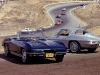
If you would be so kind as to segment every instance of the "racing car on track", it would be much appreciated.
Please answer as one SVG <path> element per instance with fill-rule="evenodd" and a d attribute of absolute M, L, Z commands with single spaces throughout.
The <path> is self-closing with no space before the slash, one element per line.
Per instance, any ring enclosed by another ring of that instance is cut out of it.
<path fill-rule="evenodd" d="M 12 38 L 5 38 L 2 43 L 2 44 L 4 47 L 4 52 L 5 56 L 9 57 L 10 56 L 12 55 L 10 54 L 18 56 L 22 58 L 22 62 L 24 63 L 28 63 L 32 60 L 34 59 L 31 59 L 36 57 L 45 58 L 55 58 L 57 62 L 59 62 L 63 61 L 64 55 L 66 54 L 67 48 L 62 42 L 57 41 L 47 40 L 44 35 L 42 31 L 41 33 L 42 28 L 41 30 L 31 31 L 24 31 L 26 32 L 20 31 L 18 32 L 16 37 Z"/>
<path fill-rule="evenodd" d="M 63 22 L 60 18 L 55 24 L 56 25 L 61 25 Z"/>
<path fill-rule="evenodd" d="M 62 8 L 62 11 L 66 11 L 66 8 Z"/>
<path fill-rule="evenodd" d="M 61 15 L 57 15 L 56 18 L 61 18 Z"/>
<path fill-rule="evenodd" d="M 50 36 L 46 37 L 50 40 L 52 39 L 53 40 L 57 40 L 63 42 L 68 48 L 70 53 L 71 52 L 80 52 L 80 50 L 82 50 L 86 49 L 90 52 L 94 52 L 100 45 L 100 37 L 95 35 L 92 33 L 84 29 L 80 28 L 64 28 L 66 29 L 61 29 L 56 35 L 52 36 Z"/>
<path fill-rule="evenodd" d="M 66 15 L 66 12 L 62 12 L 61 15 Z"/>

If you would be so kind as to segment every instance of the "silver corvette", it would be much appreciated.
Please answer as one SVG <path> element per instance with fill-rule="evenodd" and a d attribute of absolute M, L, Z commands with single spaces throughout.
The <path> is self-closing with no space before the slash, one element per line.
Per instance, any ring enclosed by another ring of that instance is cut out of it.
<path fill-rule="evenodd" d="M 90 52 L 94 52 L 99 46 L 100 41 L 100 37 L 95 35 L 92 33 L 88 31 L 81 28 L 67 28 L 65 29 L 61 29 L 56 35 L 52 36 L 48 36 L 47 39 L 57 40 L 62 41 L 68 48 L 70 53 L 71 52 L 80 52 L 78 51 L 86 49 Z"/>

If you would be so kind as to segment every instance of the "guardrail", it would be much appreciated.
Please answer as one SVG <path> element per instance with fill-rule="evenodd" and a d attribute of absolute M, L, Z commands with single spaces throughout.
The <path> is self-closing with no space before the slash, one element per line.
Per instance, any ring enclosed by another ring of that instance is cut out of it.
<path fill-rule="evenodd" d="M 12 36 L 16 36 L 16 34 L 8 34 L 10 35 L 6 35 L 0 36 L 0 38 L 4 38 Z"/>

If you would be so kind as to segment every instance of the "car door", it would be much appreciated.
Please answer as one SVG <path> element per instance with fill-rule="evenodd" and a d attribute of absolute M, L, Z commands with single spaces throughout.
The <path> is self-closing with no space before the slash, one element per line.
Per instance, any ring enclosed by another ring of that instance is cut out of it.
<path fill-rule="evenodd" d="M 62 29 L 53 39 L 63 42 L 66 46 L 68 46 L 68 42 L 69 40 L 68 39 L 70 32 L 68 29 Z"/>

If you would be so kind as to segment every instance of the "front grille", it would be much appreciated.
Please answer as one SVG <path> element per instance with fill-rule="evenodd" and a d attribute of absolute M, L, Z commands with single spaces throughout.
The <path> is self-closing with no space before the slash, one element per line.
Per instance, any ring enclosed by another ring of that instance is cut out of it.
<path fill-rule="evenodd" d="M 45 53 L 55 53 L 55 51 L 53 50 L 44 50 Z"/>

